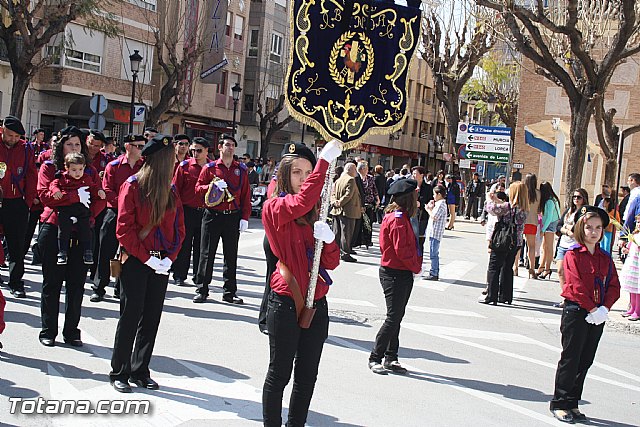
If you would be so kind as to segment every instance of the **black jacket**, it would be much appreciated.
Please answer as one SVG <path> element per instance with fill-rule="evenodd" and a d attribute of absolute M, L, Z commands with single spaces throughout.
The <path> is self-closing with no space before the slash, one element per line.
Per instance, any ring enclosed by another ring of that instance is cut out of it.
<path fill-rule="evenodd" d="M 484 184 L 483 182 L 479 180 L 476 185 L 475 191 L 473 191 L 473 180 L 471 180 L 467 183 L 466 188 L 466 195 L 469 197 L 479 197 L 482 193 L 484 189 Z"/>

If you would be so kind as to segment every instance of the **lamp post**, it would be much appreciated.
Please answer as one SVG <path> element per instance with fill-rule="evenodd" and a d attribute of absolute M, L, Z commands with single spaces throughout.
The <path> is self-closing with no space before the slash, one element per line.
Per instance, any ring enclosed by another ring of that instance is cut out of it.
<path fill-rule="evenodd" d="M 135 92 L 137 76 L 140 68 L 140 64 L 143 58 L 140 54 L 138 50 L 134 50 L 134 53 L 129 57 L 130 61 L 130 67 L 132 74 L 132 90 L 130 111 L 129 132 L 131 135 L 133 132 L 133 124 L 135 112 Z"/>
<path fill-rule="evenodd" d="M 234 107 L 233 110 L 233 120 L 232 135 L 235 139 L 236 129 L 236 116 L 237 106 L 240 96 L 242 89 L 237 81 L 234 86 L 232 88 L 232 94 Z"/>

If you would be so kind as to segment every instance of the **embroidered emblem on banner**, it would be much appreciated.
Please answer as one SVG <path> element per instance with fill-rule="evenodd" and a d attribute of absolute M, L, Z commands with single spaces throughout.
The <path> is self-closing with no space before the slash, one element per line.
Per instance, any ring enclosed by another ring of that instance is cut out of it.
<path fill-rule="evenodd" d="M 370 134 L 389 134 L 401 128 L 406 120 L 407 92 L 407 74 L 420 34 L 420 21 L 421 13 L 418 7 L 404 6 L 381 0 L 294 0 L 291 12 L 290 60 L 287 75 L 286 101 L 289 112 L 295 119 L 312 126 L 327 140 L 336 138 L 345 143 L 345 148 L 355 147 Z"/>

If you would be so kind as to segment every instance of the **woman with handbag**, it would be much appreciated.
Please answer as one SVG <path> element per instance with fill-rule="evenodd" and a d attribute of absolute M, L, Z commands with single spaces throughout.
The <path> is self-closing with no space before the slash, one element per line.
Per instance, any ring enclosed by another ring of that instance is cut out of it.
<path fill-rule="evenodd" d="M 487 295 L 479 299 L 478 303 L 497 305 L 498 302 L 511 304 L 513 297 L 513 266 L 518 250 L 522 246 L 524 225 L 526 220 L 528 207 L 527 188 L 523 182 L 513 182 L 509 188 L 509 202 L 501 203 L 494 193 L 489 193 L 490 200 L 486 203 L 487 212 L 498 217 L 490 245 L 491 251 L 487 274 Z M 511 228 L 510 234 L 504 231 Z"/>
<path fill-rule="evenodd" d="M 118 214 L 116 226 L 116 236 L 125 254 L 122 258 L 120 312 L 111 362 L 110 382 L 116 391 L 126 393 L 131 392 L 130 381 L 142 388 L 155 390 L 160 387 L 150 376 L 149 366 L 159 326 L 171 266 L 177 257 L 185 234 L 183 208 L 172 181 L 175 161 L 174 146 L 170 138 L 157 133 L 142 149 L 145 162 L 138 172 L 130 177 L 122 185 L 118 199 Z"/>
<path fill-rule="evenodd" d="M 290 379 L 295 358 L 295 369 L 287 423 L 291 427 L 304 426 L 316 381 L 322 349 L 328 334 L 329 319 L 326 298 L 331 280 L 326 271 L 335 269 L 339 265 L 340 251 L 330 227 L 324 222 L 319 221 L 318 202 L 321 196 L 324 181 L 329 165 L 342 153 L 342 144 L 334 139 L 323 147 L 318 163 L 310 148 L 298 143 L 285 144 L 284 156 L 278 167 L 276 191 L 264 204 L 262 218 L 265 232 L 274 255 L 278 260 L 277 268 L 271 276 L 271 292 L 268 303 L 266 328 L 269 336 L 270 362 L 263 388 L 263 420 L 265 426 L 281 426 L 283 392 Z M 320 270 L 314 296 L 314 309 L 306 308 L 304 302 L 308 292 L 310 272 L 314 254 L 315 238 L 325 242 L 320 261 Z M 310 322 L 308 314 L 313 314 Z"/>
<path fill-rule="evenodd" d="M 58 172 L 64 171 L 64 159 L 67 154 L 80 153 L 89 159 L 83 133 L 75 127 L 69 127 L 55 146 L 51 160 L 45 161 L 39 169 L 37 191 L 44 208 L 41 218 L 42 223 L 37 239 L 42 261 L 42 283 L 41 310 L 42 328 L 39 334 L 39 340 L 42 345 L 50 347 L 55 345 L 55 339 L 58 333 L 58 321 L 61 289 L 64 281 L 66 306 L 63 334 L 64 342 L 75 347 L 82 347 L 81 333 L 78 327 L 81 315 L 81 308 L 85 282 L 89 265 L 84 263 L 82 247 L 79 243 L 77 230 L 72 230 L 69 247 L 67 264 L 57 264 L 58 246 L 58 220 L 57 207 L 68 202 L 81 203 L 89 206 L 91 210 L 91 222 L 95 221 L 96 207 L 95 200 L 91 200 L 86 187 L 82 187 L 58 199 L 54 198 L 54 193 L 50 189 L 51 182 L 55 180 Z M 97 170 L 89 164 L 85 170 L 96 186 L 100 186 L 100 180 Z"/>

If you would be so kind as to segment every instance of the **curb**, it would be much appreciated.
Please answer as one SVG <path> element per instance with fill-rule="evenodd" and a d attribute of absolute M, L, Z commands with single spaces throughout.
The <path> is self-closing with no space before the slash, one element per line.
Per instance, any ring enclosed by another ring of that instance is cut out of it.
<path fill-rule="evenodd" d="M 633 322 L 626 319 L 621 316 L 619 312 L 614 312 L 616 313 L 612 313 L 612 317 L 606 323 L 606 329 L 628 334 L 640 335 L 640 321 Z"/>

